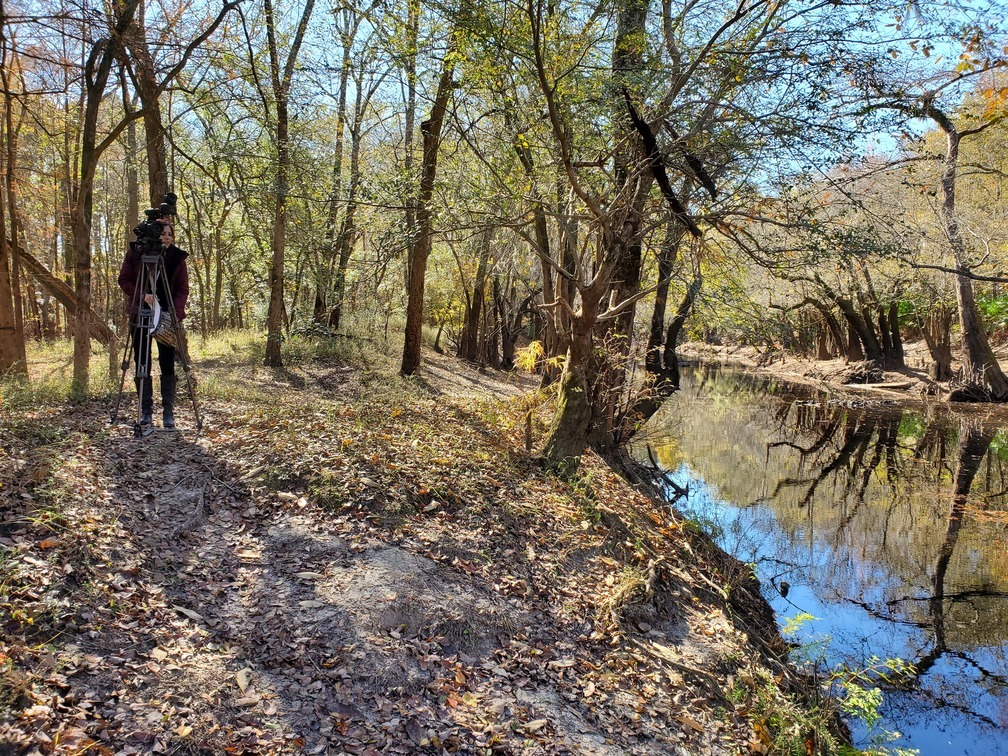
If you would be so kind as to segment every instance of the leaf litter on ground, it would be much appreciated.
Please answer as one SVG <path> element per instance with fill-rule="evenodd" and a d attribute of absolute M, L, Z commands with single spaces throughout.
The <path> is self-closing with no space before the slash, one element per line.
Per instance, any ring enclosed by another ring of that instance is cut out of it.
<path fill-rule="evenodd" d="M 236 398 L 206 402 L 206 433 L 156 434 L 136 441 L 126 428 L 104 427 L 95 406 L 2 419 L 0 558 L 0 744 L 43 752 L 143 753 L 188 750 L 240 753 L 746 753 L 759 734 L 744 705 L 726 694 L 753 664 L 797 686 L 782 643 L 746 575 L 591 453 L 574 482 L 548 475 L 524 450 L 521 395 L 533 387 L 432 354 L 428 385 L 397 379 L 391 367 L 356 372 L 313 365 L 267 404 Z M 242 377 L 252 397 L 268 371 L 249 366 Z M 29 419 L 52 428 L 45 434 L 24 432 Z M 736 586 L 727 600 L 717 583 Z"/>

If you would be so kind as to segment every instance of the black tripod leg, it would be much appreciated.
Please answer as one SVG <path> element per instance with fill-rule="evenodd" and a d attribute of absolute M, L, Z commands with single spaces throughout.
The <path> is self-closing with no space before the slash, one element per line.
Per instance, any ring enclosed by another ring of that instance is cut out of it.
<path fill-rule="evenodd" d="M 129 328 L 126 340 L 121 367 L 122 368 L 120 385 L 114 408 L 111 414 L 110 423 L 115 424 L 118 419 L 118 414 L 124 389 L 125 376 L 129 365 L 129 356 L 133 341 L 133 328 Z"/>
<path fill-rule="evenodd" d="M 135 376 L 138 382 L 138 395 L 137 418 L 134 424 L 134 436 L 138 438 L 147 435 L 151 432 L 151 425 L 143 422 L 143 381 L 151 379 L 150 367 L 152 348 L 151 329 L 138 326 L 135 329 L 138 347 Z"/>

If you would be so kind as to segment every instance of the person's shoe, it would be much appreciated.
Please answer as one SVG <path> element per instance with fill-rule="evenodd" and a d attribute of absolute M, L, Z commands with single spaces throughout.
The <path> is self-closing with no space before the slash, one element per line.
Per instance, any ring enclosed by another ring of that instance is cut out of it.
<path fill-rule="evenodd" d="M 142 425 L 152 425 L 152 410 L 144 410 L 141 412 L 140 423 Z"/>
<path fill-rule="evenodd" d="M 173 411 L 166 408 L 163 412 L 163 427 L 166 429 L 173 429 L 176 427 L 174 418 Z"/>

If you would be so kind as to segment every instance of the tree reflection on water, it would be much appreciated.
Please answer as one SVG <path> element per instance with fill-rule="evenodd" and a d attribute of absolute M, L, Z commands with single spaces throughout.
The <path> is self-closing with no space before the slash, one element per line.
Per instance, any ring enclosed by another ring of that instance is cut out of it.
<path fill-rule="evenodd" d="M 663 468 L 692 480 L 687 497 L 676 504 L 716 532 L 723 547 L 755 565 L 781 621 L 802 611 L 819 617 L 810 630 L 828 639 L 829 662 L 859 663 L 873 655 L 914 661 L 917 671 L 905 690 L 890 692 L 885 710 L 890 726 L 907 734 L 905 744 L 928 752 L 999 753 L 1008 728 L 1008 593 L 1006 445 L 1004 431 L 971 408 L 961 413 L 940 405 L 907 409 L 833 397 L 815 389 L 778 384 L 734 371 L 706 368 L 683 374 L 682 391 L 653 418 L 646 438 Z M 769 587 L 789 583 L 786 598 Z"/>

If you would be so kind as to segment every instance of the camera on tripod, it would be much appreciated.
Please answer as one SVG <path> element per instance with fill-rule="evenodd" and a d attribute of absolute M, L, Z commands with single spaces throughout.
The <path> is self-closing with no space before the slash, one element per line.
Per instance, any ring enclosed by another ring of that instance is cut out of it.
<path fill-rule="evenodd" d="M 166 225 L 161 219 L 177 215 L 177 198 L 176 194 L 169 192 L 159 207 L 145 210 L 145 218 L 133 231 L 138 241 L 143 247 L 145 252 L 149 254 L 161 252 L 160 238 Z"/>

